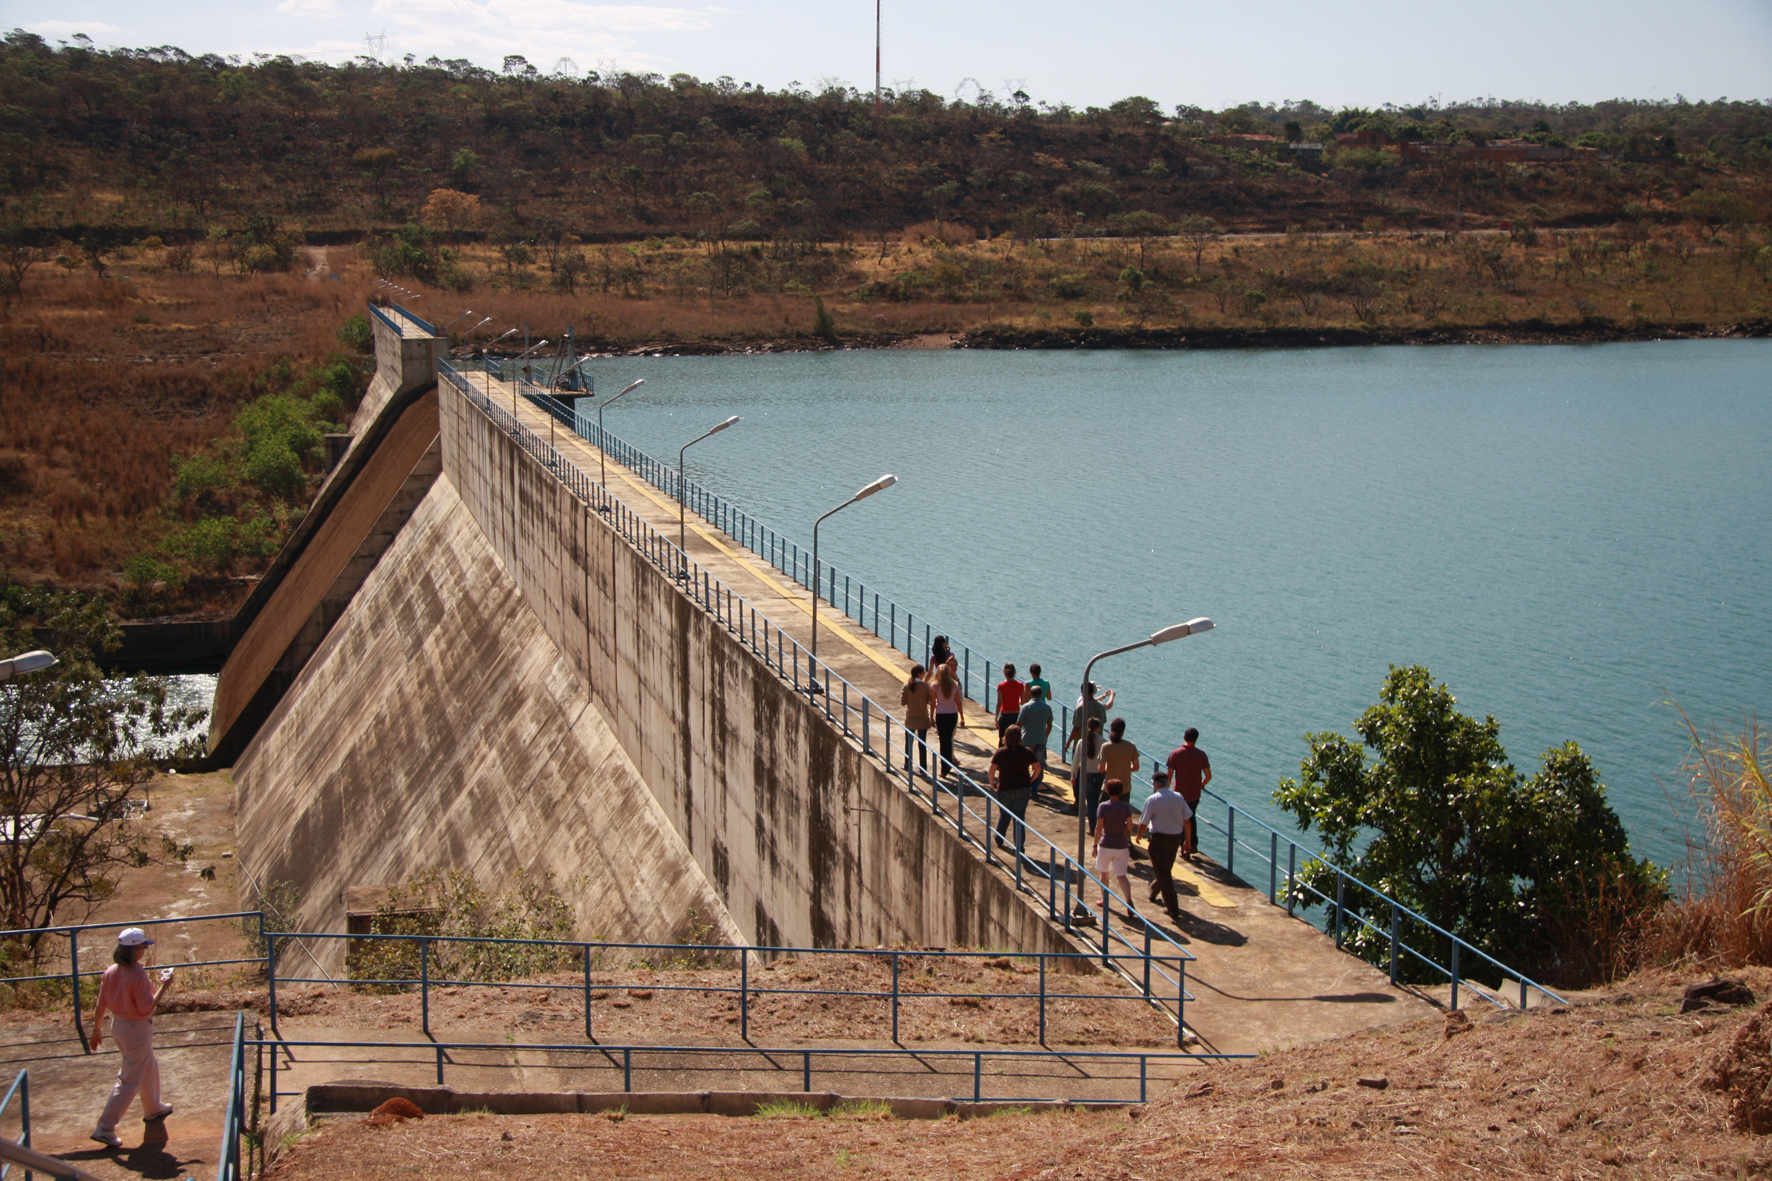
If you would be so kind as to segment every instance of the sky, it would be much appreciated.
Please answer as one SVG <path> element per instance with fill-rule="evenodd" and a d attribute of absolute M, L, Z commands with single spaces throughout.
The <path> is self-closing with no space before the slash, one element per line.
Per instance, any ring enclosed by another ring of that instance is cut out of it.
<path fill-rule="evenodd" d="M 1355 7 L 1314 0 L 1247 0 L 1237 5 L 1197 0 L 1121 0 L 1103 11 L 1057 0 L 956 4 L 925 0 L 881 0 L 885 86 L 925 88 L 950 97 L 1022 90 L 1038 103 L 1100 106 L 1135 93 L 1153 98 L 1164 108 L 1310 99 L 1329 107 L 1461 101 L 1485 97 L 1543 100 L 1772 98 L 1772 0 L 1494 0 L 1479 6 L 1376 0 Z M 864 0 L 719 0 L 714 4 L 583 3 L 554 0 L 0 0 L 0 28 L 22 27 L 57 42 L 83 32 L 101 47 L 176 46 L 190 53 L 297 55 L 337 63 L 367 52 L 386 60 L 463 57 L 496 70 L 506 55 L 521 54 L 541 70 L 687 72 L 708 81 L 724 75 L 776 89 L 795 81 L 814 90 L 830 82 L 872 88 L 875 5 Z"/>

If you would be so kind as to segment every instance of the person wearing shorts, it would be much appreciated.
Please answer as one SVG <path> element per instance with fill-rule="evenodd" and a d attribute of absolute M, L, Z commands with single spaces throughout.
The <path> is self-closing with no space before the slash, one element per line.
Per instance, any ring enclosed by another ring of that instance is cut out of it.
<path fill-rule="evenodd" d="M 1127 784 L 1121 779 L 1108 779 L 1103 787 L 1107 797 L 1099 806 L 1094 847 L 1095 871 L 1103 887 L 1102 909 L 1105 917 L 1110 901 L 1108 890 L 1110 881 L 1116 879 L 1120 895 L 1127 900 L 1129 917 L 1138 917 L 1132 907 L 1129 879 L 1131 828 L 1135 814 L 1127 800 Z"/>

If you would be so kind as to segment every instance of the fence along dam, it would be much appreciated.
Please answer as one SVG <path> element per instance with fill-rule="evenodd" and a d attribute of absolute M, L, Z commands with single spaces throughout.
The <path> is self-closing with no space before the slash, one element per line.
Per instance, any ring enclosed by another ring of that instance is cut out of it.
<path fill-rule="evenodd" d="M 906 732 L 887 709 L 912 662 L 887 639 L 822 609 L 819 662 L 809 660 L 811 595 L 732 535 L 694 514 L 687 551 L 677 548 L 677 504 L 610 453 L 604 487 L 596 448 L 554 418 L 541 391 L 448 365 L 445 339 L 402 308 L 371 307 L 377 367 L 344 449 L 304 519 L 234 624 L 237 642 L 218 683 L 209 739 L 213 762 L 234 766 L 241 875 L 257 891 L 292 885 L 295 929 L 340 932 L 361 901 L 427 867 L 468 869 L 487 884 L 548 873 L 576 913 L 576 938 L 638 943 L 708 942 L 768 947 L 928 947 L 1095 954 L 1221 1052 L 1242 1052 L 1425 1016 L 1432 990 L 1407 990 L 1293 914 L 1299 853 L 1262 834 L 1264 892 L 1244 884 L 1226 864 L 1183 870 L 1189 918 L 1179 925 L 1137 924 L 1099 908 L 1099 885 L 1089 880 L 1090 921 L 1073 921 L 1081 875 L 1062 851 L 1076 821 L 1030 815 L 1027 854 L 1019 858 L 984 839 L 994 802 L 974 785 L 941 786 L 904 772 Z M 975 768 L 994 743 L 994 730 L 962 735 L 962 763 Z M 309 952 L 331 973 L 342 969 L 343 941 L 317 939 Z M 1505 972 L 1479 970 L 1480 950 L 1464 946 L 1464 970 L 1495 985 Z M 1240 847 L 1233 810 L 1225 863 Z"/>

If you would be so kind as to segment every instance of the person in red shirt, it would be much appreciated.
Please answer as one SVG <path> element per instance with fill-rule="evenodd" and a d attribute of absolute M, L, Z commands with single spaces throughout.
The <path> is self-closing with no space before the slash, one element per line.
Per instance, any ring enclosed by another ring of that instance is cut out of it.
<path fill-rule="evenodd" d="M 1009 726 L 1016 723 L 1020 708 L 1025 700 L 1027 685 L 1016 678 L 1016 666 L 1012 663 L 1007 663 L 1003 666 L 1004 678 L 997 686 L 996 720 L 1000 743 Z"/>
<path fill-rule="evenodd" d="M 90 1138 L 113 1149 L 122 1147 L 115 1127 L 139 1092 L 145 1123 L 161 1122 L 174 1108 L 161 1100 L 159 1071 L 152 1047 L 152 1021 L 158 1002 L 170 986 L 174 971 L 169 966 L 160 973 L 157 991 L 143 962 L 154 942 L 141 928 L 133 927 L 121 931 L 113 955 L 114 964 L 104 971 L 94 1012 L 90 1048 L 97 1053 L 102 1041 L 104 1015 L 113 1014 L 112 1034 L 122 1057 L 115 1086 Z"/>
<path fill-rule="evenodd" d="M 1197 858 L 1198 806 L 1204 787 L 1211 782 L 1212 774 L 1208 756 L 1195 745 L 1199 736 L 1197 728 L 1189 727 L 1184 733 L 1184 743 L 1169 754 L 1166 765 L 1171 773 L 1173 789 L 1184 798 L 1194 816 L 1188 823 L 1187 833 L 1182 852 L 1191 863 Z"/>

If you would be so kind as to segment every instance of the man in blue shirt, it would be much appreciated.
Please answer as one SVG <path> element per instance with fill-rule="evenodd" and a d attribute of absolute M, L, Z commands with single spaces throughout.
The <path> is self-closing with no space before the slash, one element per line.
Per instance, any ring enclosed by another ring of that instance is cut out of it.
<path fill-rule="evenodd" d="M 1173 917 L 1181 916 L 1173 875 L 1173 868 L 1193 813 L 1186 800 L 1170 788 L 1170 775 L 1165 771 L 1155 771 L 1152 776 L 1153 791 L 1143 807 L 1138 830 L 1140 837 L 1147 837 L 1154 878 L 1149 896 L 1151 902 L 1157 903 L 1159 890 L 1167 913 Z"/>
<path fill-rule="evenodd" d="M 1017 716 L 1017 724 L 1021 728 L 1022 743 L 1038 760 L 1039 768 L 1032 785 L 1033 790 L 1037 791 L 1044 778 L 1048 753 L 1047 744 L 1053 725 L 1053 715 L 1050 705 L 1046 702 L 1044 687 L 1029 681 L 1029 699 L 1022 707 Z"/>

